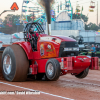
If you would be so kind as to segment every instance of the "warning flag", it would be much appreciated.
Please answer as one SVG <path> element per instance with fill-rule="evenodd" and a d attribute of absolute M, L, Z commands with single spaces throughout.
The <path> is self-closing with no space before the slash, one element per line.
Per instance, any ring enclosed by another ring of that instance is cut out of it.
<path fill-rule="evenodd" d="M 16 2 L 15 1 L 11 7 L 11 10 L 18 10 L 19 8 Z"/>

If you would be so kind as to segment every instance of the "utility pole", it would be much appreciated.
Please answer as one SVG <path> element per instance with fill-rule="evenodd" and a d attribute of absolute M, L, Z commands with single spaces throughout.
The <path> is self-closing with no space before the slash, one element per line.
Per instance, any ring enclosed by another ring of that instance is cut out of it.
<path fill-rule="evenodd" d="M 97 2 L 97 27 L 98 25 L 98 0 Z"/>

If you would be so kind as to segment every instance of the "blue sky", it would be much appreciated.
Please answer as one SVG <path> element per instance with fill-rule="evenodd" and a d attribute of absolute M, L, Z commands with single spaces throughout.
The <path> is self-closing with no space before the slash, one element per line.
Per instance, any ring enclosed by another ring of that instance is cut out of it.
<path fill-rule="evenodd" d="M 88 15 L 89 19 L 88 24 L 89 22 L 96 23 L 98 22 L 96 21 L 97 19 L 97 1 L 98 1 L 98 10 L 99 8 L 98 12 L 99 12 L 98 18 L 99 22 L 98 23 L 100 23 L 100 0 L 92 0 L 93 1 L 95 1 L 96 8 L 95 8 L 93 13 L 89 12 L 89 10 L 90 2 L 91 0 L 71 0 L 72 6 L 74 9 L 74 11 L 75 13 L 76 3 L 78 1 L 79 6 L 80 4 L 80 9 L 83 5 L 83 14 Z M 19 8 L 19 10 L 15 12 L 4 13 L 1 17 L 2 18 L 3 18 L 8 14 L 21 14 L 22 4 L 23 0 L 0 0 L 0 13 L 4 10 L 10 10 L 10 8 L 14 1 L 15 2 L 18 4 Z M 64 1 L 66 0 L 62 0 L 60 1 Z"/>

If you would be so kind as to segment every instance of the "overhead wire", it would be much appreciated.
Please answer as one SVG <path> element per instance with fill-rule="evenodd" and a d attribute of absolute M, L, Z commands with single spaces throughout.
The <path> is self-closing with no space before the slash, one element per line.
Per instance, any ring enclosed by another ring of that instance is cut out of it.
<path fill-rule="evenodd" d="M 76 3 L 81 4 L 85 2 L 80 2 L 85 0 L 80 0 L 75 2 L 74 3 Z M 87 0 L 89 2 L 92 0 Z M 71 2 L 72 3 L 73 5 L 73 2 Z"/>
<path fill-rule="evenodd" d="M 89 1 L 84 3 L 78 4 L 81 5 L 91 2 Z M 77 5 L 72 5 L 75 6 Z"/>

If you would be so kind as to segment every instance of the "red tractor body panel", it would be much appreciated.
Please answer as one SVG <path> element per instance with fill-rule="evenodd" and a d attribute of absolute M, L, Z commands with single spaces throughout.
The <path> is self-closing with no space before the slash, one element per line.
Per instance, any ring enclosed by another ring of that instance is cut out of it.
<path fill-rule="evenodd" d="M 68 37 L 58 36 L 50 36 L 43 34 L 42 33 L 39 37 L 38 41 L 37 42 L 37 51 L 34 51 L 33 53 L 32 48 L 30 42 L 16 42 L 12 44 L 17 44 L 21 46 L 24 50 L 26 53 L 29 60 L 35 59 L 46 58 L 52 58 L 59 57 L 59 53 L 60 43 L 63 41 L 75 41 L 75 40 Z M 42 53 L 41 55 L 42 51 L 44 51 L 44 52 L 43 56 Z M 48 45 L 52 47 L 50 48 L 46 47 L 49 46 Z"/>
<path fill-rule="evenodd" d="M 33 51 L 31 46 L 30 42 L 16 42 L 13 44 L 17 44 L 21 46 L 24 50 L 26 54 L 28 59 L 32 62 L 30 66 L 32 73 L 33 74 L 41 73 L 45 73 L 46 71 L 45 72 L 45 67 L 47 62 L 50 58 L 54 58 L 58 60 L 61 68 L 61 75 L 64 75 L 68 73 L 78 74 L 85 70 L 87 67 L 91 67 L 89 68 L 93 69 L 93 64 L 95 63 L 91 63 L 94 61 L 90 59 L 92 58 L 91 57 L 85 56 L 79 56 L 63 57 L 59 57 L 59 53 L 60 45 L 62 41 L 75 41 L 75 40 L 68 37 L 56 36 L 50 36 L 42 34 L 41 34 L 38 39 L 37 44 L 37 51 Z"/>
<path fill-rule="evenodd" d="M 16 42 L 12 44 L 17 44 L 21 46 L 24 50 L 29 60 L 32 60 L 33 58 L 33 53 L 32 48 L 30 42 Z"/>
<path fill-rule="evenodd" d="M 78 57 L 74 56 L 76 57 L 68 57 L 54 58 L 57 59 L 59 62 L 61 67 L 62 73 L 62 75 L 69 73 L 73 73 L 78 74 L 84 70 L 88 67 L 90 66 L 91 62 L 91 58 L 90 58 L 86 56 L 76 56 Z M 45 73 L 45 69 L 46 63 L 48 60 L 49 59 L 39 59 L 41 60 L 33 60 L 32 65 L 34 65 L 35 61 L 37 62 L 36 63 L 38 66 L 38 73 Z M 62 60 L 63 58 L 63 62 Z"/>

